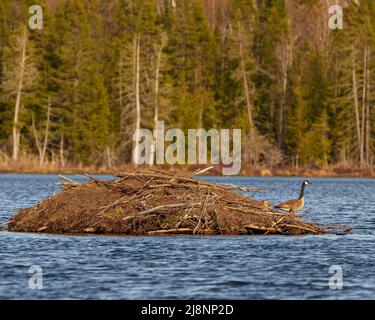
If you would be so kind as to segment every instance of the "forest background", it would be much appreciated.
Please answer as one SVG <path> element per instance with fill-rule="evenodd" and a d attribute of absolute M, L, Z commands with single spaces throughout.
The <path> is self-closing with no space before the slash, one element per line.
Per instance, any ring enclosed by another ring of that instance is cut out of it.
<path fill-rule="evenodd" d="M 375 3 L 370 0 L 135 0 L 0 0 L 0 171 L 46 172 L 80 170 L 103 172 L 131 164 L 133 132 L 138 128 L 153 129 L 157 120 L 164 120 L 167 128 L 179 128 L 185 131 L 190 128 L 242 128 L 242 174 L 257 174 L 374 175 L 375 120 L 374 113 Z M 43 8 L 43 29 L 32 30 L 27 27 L 30 16 L 29 7 L 36 4 Z M 343 28 L 332 30 L 329 26 L 331 5 L 340 5 L 343 9 Z"/>

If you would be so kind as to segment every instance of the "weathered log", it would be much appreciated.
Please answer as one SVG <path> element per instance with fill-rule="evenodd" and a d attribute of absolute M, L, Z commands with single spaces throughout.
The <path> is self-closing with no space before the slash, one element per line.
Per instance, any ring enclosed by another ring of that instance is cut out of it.
<path fill-rule="evenodd" d="M 245 226 L 246 231 L 247 230 L 251 230 L 264 231 L 264 233 L 269 232 L 267 233 L 272 233 L 274 234 L 278 232 L 274 227 L 264 227 L 266 226 L 251 225 L 249 224 Z"/>
<path fill-rule="evenodd" d="M 194 231 L 190 228 L 176 228 L 178 229 L 174 229 L 160 230 L 148 231 L 148 235 L 158 235 L 175 234 L 192 234 L 193 232 Z"/>

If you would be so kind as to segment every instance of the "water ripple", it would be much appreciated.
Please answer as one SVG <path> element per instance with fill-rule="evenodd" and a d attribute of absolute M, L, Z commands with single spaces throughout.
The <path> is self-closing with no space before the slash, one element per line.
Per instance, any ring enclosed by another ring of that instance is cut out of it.
<path fill-rule="evenodd" d="M 190 237 L 129 237 L 95 236 L 65 236 L 0 232 L 0 298 L 5 299 L 310 299 L 373 299 L 375 292 L 374 264 L 375 256 L 375 211 L 373 202 L 374 179 L 312 179 L 315 183 L 306 191 L 306 210 L 315 222 L 346 223 L 355 227 L 353 234 L 343 236 L 329 235 L 293 237 L 274 236 L 260 237 L 246 236 Z M 54 184 L 58 178 L 53 175 L 0 175 L 0 223 L 6 221 L 19 208 L 32 205 L 59 190 Z M 274 186 L 271 190 L 255 194 L 255 198 L 277 202 L 297 195 L 301 178 L 227 178 L 211 177 L 207 180 L 261 187 Z M 342 290 L 329 290 L 328 282 L 331 276 L 328 269 L 333 265 L 341 265 L 343 272 L 344 286 Z M 28 272 L 30 265 L 40 265 L 43 271 L 43 290 L 31 290 L 27 284 L 31 276 Z"/>

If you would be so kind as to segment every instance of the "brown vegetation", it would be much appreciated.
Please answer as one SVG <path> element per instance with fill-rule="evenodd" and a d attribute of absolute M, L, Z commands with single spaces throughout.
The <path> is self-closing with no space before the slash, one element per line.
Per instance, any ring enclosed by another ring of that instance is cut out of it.
<path fill-rule="evenodd" d="M 233 191 L 256 192 L 262 190 L 228 184 L 213 184 L 191 177 L 203 173 L 208 169 L 203 169 L 188 175 L 179 175 L 153 170 L 120 173 L 116 174 L 118 179 L 108 181 L 98 180 L 86 175 L 88 182 L 80 184 L 63 176 L 59 176 L 65 181 L 60 184 L 64 190 L 30 208 L 23 209 L 7 223 L 9 231 L 61 233 L 90 233 L 136 235 L 195 234 L 224 235 L 247 234 L 275 234 L 292 235 L 333 233 L 325 227 L 314 223 L 301 221 L 300 214 L 283 214 L 271 208 L 270 203 L 266 201 L 258 201 Z"/>
<path fill-rule="evenodd" d="M 41 164 L 36 156 L 30 155 L 23 155 L 16 163 L 0 151 L 0 173 L 63 173 L 61 174 L 74 173 L 89 172 L 93 174 L 111 174 L 115 172 L 136 170 L 136 167 L 132 164 L 125 164 L 118 166 L 96 165 L 84 165 L 71 162 L 67 162 L 62 166 L 59 161 L 47 161 Z M 296 167 L 294 166 L 276 166 L 272 167 L 266 166 L 243 164 L 240 173 L 241 176 L 262 176 L 266 177 L 273 176 L 294 176 L 317 177 L 375 177 L 375 172 L 373 166 L 362 168 L 352 165 L 307 166 Z M 171 171 L 177 174 L 188 174 L 189 172 L 205 167 L 202 165 L 172 165 L 158 165 L 153 167 L 163 170 Z M 222 169 L 221 165 L 215 165 L 209 173 L 212 175 L 222 175 Z M 145 168 L 149 167 L 146 164 Z"/>

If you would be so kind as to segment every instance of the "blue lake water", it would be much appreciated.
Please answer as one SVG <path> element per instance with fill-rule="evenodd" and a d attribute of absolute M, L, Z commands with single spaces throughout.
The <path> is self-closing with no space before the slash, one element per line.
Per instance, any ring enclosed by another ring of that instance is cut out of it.
<path fill-rule="evenodd" d="M 103 236 L 69 236 L 0 232 L 0 299 L 375 299 L 375 179 L 310 179 L 314 184 L 306 187 L 305 219 L 325 223 L 343 223 L 354 227 L 353 233 L 343 236 L 327 235 L 291 237 L 281 236 L 209 236 L 133 237 Z M 59 180 L 56 175 L 0 175 L 0 223 L 4 223 L 20 208 L 30 206 L 58 191 L 59 187 L 54 184 Z M 273 203 L 298 196 L 302 178 L 234 178 L 206 177 L 207 180 L 245 185 L 251 187 L 273 187 L 252 196 L 258 199 L 268 199 Z M 29 288 L 29 268 L 33 265 L 41 266 L 43 274 L 43 289 L 37 290 Z M 328 284 L 330 277 L 329 268 L 334 265 L 342 267 L 343 289 L 332 290 Z"/>

